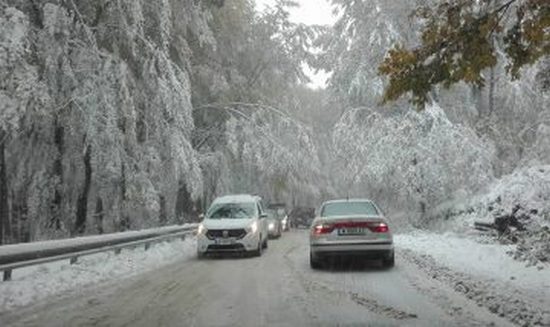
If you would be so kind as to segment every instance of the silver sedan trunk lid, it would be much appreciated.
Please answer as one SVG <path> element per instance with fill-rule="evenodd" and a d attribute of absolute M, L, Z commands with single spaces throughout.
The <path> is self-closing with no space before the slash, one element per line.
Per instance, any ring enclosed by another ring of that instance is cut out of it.
<path fill-rule="evenodd" d="M 380 216 L 355 216 L 340 216 L 321 218 L 317 220 L 314 225 L 318 226 L 321 225 L 325 227 L 324 233 L 323 234 L 327 241 L 351 242 L 358 241 L 378 240 L 391 238 L 387 224 L 384 218 Z"/>

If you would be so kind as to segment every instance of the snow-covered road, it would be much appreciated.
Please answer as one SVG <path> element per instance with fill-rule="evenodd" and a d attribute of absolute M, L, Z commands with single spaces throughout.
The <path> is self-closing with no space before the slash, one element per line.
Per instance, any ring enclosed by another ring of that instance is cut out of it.
<path fill-rule="evenodd" d="M 409 248 L 398 248 L 396 268 L 389 270 L 380 269 L 376 264 L 363 266 L 356 263 L 348 263 L 330 270 L 313 271 L 309 268 L 307 236 L 306 231 L 291 231 L 278 240 L 270 241 L 270 246 L 261 258 L 234 258 L 198 260 L 192 256 L 183 255 L 180 260 L 128 278 L 109 282 L 61 297 L 52 297 L 46 302 L 0 314 L 0 325 L 5 326 L 270 326 L 349 326 L 488 326 L 512 326 L 513 317 L 487 307 L 492 303 L 516 300 L 508 297 L 513 289 L 502 291 L 483 288 L 488 285 L 473 275 L 448 269 L 446 265 Z M 544 311 L 550 303 L 538 298 L 530 304 L 530 310 L 536 311 L 529 324 L 545 324 Z M 478 297 L 470 296 L 464 289 L 476 284 Z M 486 295 L 497 300 L 487 303 L 481 300 Z M 519 300 L 529 301 L 528 297 Z"/>

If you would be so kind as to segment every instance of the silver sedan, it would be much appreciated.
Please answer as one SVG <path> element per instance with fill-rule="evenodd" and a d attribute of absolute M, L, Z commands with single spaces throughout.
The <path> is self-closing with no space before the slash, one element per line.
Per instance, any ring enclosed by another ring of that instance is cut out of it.
<path fill-rule="evenodd" d="M 345 199 L 328 201 L 322 204 L 318 217 L 312 222 L 310 234 L 310 264 L 313 269 L 320 269 L 328 257 L 356 256 L 371 259 L 380 259 L 385 267 L 394 267 L 394 252 L 393 239 L 387 222 L 381 211 L 372 201 L 364 199 Z"/>

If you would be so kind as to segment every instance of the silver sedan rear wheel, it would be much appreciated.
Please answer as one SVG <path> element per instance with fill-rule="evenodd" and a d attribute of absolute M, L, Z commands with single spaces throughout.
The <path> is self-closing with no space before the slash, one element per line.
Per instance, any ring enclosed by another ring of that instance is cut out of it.
<path fill-rule="evenodd" d="M 391 268 L 395 266 L 395 255 L 393 251 L 392 251 L 391 255 L 387 258 L 383 259 L 382 262 L 383 266 L 387 268 Z"/>
<path fill-rule="evenodd" d="M 317 259 L 311 251 L 310 252 L 310 267 L 313 269 L 317 270 L 323 268 L 323 264 L 322 261 L 320 261 L 318 257 Z"/>

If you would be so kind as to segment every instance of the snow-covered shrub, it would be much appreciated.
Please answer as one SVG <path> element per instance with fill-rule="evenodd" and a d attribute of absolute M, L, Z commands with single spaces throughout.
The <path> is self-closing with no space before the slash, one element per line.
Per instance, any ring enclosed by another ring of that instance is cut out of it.
<path fill-rule="evenodd" d="M 516 259 L 526 261 L 532 265 L 542 262 L 550 262 L 550 247 L 548 241 L 550 237 L 550 166 L 545 165 L 516 169 L 512 174 L 506 175 L 490 183 L 477 194 L 461 202 L 445 203 L 436 208 L 429 213 L 430 220 L 425 226 L 447 230 L 453 230 L 460 233 L 471 233 L 476 222 L 480 222 L 488 226 L 494 226 L 493 239 L 502 243 L 516 245 L 515 249 L 509 253 Z"/>
<path fill-rule="evenodd" d="M 536 265 L 540 262 L 546 263 L 550 263 L 550 226 L 543 226 L 536 229 L 532 227 L 524 232 L 515 233 L 514 237 L 517 238 L 517 245 L 515 250 L 509 252 L 509 254 L 513 256 L 514 259 L 522 261 L 526 261 L 528 266 Z M 544 267 L 543 265 L 538 267 Z"/>
<path fill-rule="evenodd" d="M 512 174 L 506 175 L 492 182 L 482 189 L 479 194 L 472 197 L 461 206 L 470 212 L 466 214 L 462 213 L 455 218 L 448 216 L 452 219 L 458 221 L 465 226 L 471 226 L 475 220 L 478 220 L 490 222 L 497 216 L 514 212 L 519 215 L 524 213 L 528 215 L 539 224 L 550 224 L 550 166 L 545 165 L 522 168 L 515 170 Z"/>

